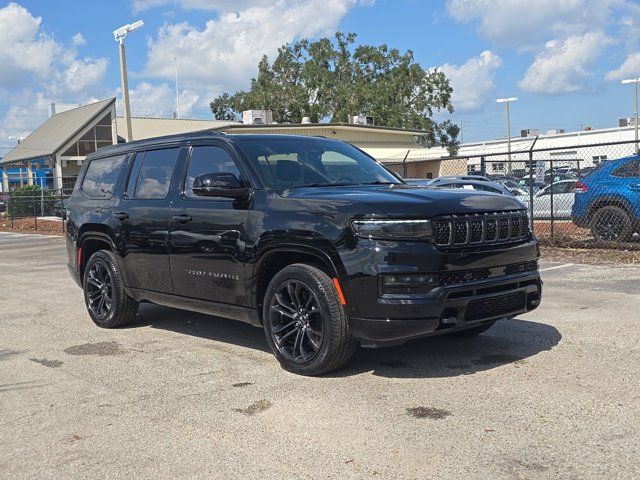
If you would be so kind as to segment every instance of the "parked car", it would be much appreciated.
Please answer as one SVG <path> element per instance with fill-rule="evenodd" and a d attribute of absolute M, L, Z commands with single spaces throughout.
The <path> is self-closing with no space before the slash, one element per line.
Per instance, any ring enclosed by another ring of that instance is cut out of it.
<path fill-rule="evenodd" d="M 576 180 L 564 180 L 552 184 L 541 189 L 534 194 L 533 201 L 533 217 L 536 219 L 570 219 L 575 196 L 575 192 L 578 187 Z M 531 198 L 527 195 L 520 199 L 529 208 Z"/>
<path fill-rule="evenodd" d="M 590 228 L 594 237 L 599 240 L 614 241 L 626 241 L 630 240 L 634 232 L 640 232 L 640 156 L 633 156 L 605 162 L 590 175 L 585 178 L 580 182 L 572 212 L 573 221 L 577 226 Z"/>
<path fill-rule="evenodd" d="M 427 188 L 456 189 L 460 188 L 469 190 L 482 191 L 499 194 L 512 195 L 512 192 L 506 187 L 500 183 L 496 182 L 484 181 L 467 180 L 450 177 L 440 177 L 420 184 L 411 182 L 407 183 L 418 186 L 423 186 Z"/>
<path fill-rule="evenodd" d="M 242 320 L 263 328 L 269 347 L 284 368 L 302 375 L 321 374 L 341 367 L 348 361 L 358 344 L 367 347 L 396 345 L 417 337 L 447 333 L 472 336 L 488 329 L 497 320 L 529 311 L 540 305 L 541 284 L 538 272 L 538 243 L 529 228 L 528 217 L 521 203 L 511 196 L 464 190 L 420 189 L 400 181 L 367 154 L 348 144 L 324 138 L 277 135 L 230 135 L 202 132 L 125 143 L 101 149 L 87 156 L 67 208 L 67 247 L 69 272 L 82 289 L 89 316 L 99 327 L 114 328 L 134 320 L 139 302 L 149 302 Z"/>
<path fill-rule="evenodd" d="M 530 177 L 526 177 L 522 179 L 519 182 L 520 187 L 526 190 L 528 190 L 532 185 L 531 189 L 532 187 L 535 193 L 536 192 L 541 189 L 546 187 L 547 183 L 537 181 L 534 176 L 533 180 L 532 182 Z"/>

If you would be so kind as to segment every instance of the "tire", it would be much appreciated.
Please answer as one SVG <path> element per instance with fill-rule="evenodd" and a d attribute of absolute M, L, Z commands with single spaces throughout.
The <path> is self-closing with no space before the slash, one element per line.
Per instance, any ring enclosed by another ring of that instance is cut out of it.
<path fill-rule="evenodd" d="M 469 337 L 478 335 L 490 329 L 496 322 L 495 321 L 467 329 L 454 332 L 452 332 L 448 335 L 456 337 Z"/>
<path fill-rule="evenodd" d="M 595 239 L 601 241 L 612 241 L 625 242 L 630 240 L 633 234 L 633 224 L 628 214 L 623 208 L 616 206 L 605 206 L 597 210 L 592 216 L 590 223 L 590 228 Z"/>
<path fill-rule="evenodd" d="M 132 321 L 136 316 L 138 309 L 138 303 L 126 294 L 124 290 L 124 285 L 113 252 L 102 250 L 95 253 L 90 257 L 84 270 L 83 281 L 84 298 L 88 313 L 95 324 L 103 328 L 114 328 L 122 326 Z"/>
<path fill-rule="evenodd" d="M 267 288 L 263 302 L 263 324 L 267 341 L 274 355 L 284 369 L 297 374 L 310 376 L 319 375 L 338 369 L 347 363 L 356 349 L 357 342 L 351 335 L 346 315 L 332 279 L 318 268 L 304 264 L 294 264 L 284 268 L 274 276 Z"/>

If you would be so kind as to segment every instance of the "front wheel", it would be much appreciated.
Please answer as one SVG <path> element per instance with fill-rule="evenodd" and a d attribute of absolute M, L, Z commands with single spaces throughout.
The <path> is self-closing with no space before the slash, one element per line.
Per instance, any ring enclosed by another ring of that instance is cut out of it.
<path fill-rule="evenodd" d="M 123 282 L 113 253 L 106 250 L 102 250 L 93 254 L 88 261 L 84 271 L 83 284 L 85 303 L 89 314 L 94 323 L 103 328 L 113 328 L 125 325 L 135 317 L 138 309 L 138 302 L 125 294 Z"/>
<path fill-rule="evenodd" d="M 356 349 L 356 341 L 351 335 L 346 316 L 331 278 L 317 268 L 304 264 L 295 264 L 286 267 L 275 275 L 268 286 L 263 303 L 263 323 L 266 337 L 272 351 L 284 369 L 302 375 L 319 375 L 340 368 L 350 359 Z"/>

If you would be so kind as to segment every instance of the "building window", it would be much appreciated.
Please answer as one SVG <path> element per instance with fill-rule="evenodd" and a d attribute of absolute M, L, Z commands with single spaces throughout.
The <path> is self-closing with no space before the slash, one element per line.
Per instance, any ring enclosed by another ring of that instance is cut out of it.
<path fill-rule="evenodd" d="M 62 154 L 63 157 L 69 157 L 86 156 L 103 147 L 112 145 L 112 118 L 110 112 L 98 121 L 96 125 L 92 128 Z"/>
<path fill-rule="evenodd" d="M 504 163 L 500 162 L 493 164 L 493 171 L 496 172 L 503 172 L 504 170 Z"/>
<path fill-rule="evenodd" d="M 602 161 L 607 160 L 607 155 L 594 155 L 596 156 L 592 156 L 592 160 L 595 165 L 599 165 Z"/>

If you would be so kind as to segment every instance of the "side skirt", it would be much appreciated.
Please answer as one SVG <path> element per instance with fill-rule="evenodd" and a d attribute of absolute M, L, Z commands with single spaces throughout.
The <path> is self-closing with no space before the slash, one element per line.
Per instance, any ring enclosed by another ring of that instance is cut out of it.
<path fill-rule="evenodd" d="M 257 309 L 228 304 L 197 299 L 168 294 L 133 288 L 126 288 L 125 290 L 128 295 L 139 302 L 145 301 L 159 305 L 227 318 L 244 322 L 260 327 L 261 325 L 260 316 Z"/>

